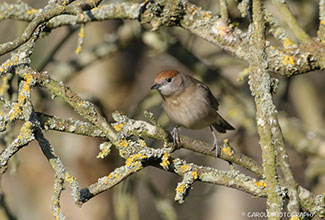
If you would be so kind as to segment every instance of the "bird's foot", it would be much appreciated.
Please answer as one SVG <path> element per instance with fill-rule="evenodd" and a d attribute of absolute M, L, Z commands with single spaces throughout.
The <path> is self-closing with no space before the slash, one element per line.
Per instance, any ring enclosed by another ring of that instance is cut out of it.
<path fill-rule="evenodd" d="M 173 137 L 173 141 L 175 145 L 175 146 L 179 146 L 181 142 L 180 139 L 179 133 L 179 129 L 178 127 L 174 127 L 171 133 L 172 137 Z"/>
<path fill-rule="evenodd" d="M 216 157 L 219 157 L 221 152 L 221 148 L 218 144 L 216 136 L 212 126 L 210 126 L 210 129 L 213 136 L 214 141 L 213 143 L 213 147 L 211 151 L 216 150 Z"/>
<path fill-rule="evenodd" d="M 218 139 L 214 139 L 213 148 L 212 147 L 211 151 L 216 150 L 216 157 L 219 157 L 221 152 L 221 147 L 218 145 L 217 140 Z"/>

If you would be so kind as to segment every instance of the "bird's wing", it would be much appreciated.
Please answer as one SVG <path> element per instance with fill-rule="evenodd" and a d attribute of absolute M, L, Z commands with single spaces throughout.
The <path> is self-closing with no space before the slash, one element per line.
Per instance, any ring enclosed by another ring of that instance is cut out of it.
<path fill-rule="evenodd" d="M 193 83 L 195 85 L 201 89 L 206 98 L 204 99 L 213 109 L 218 110 L 218 106 L 219 104 L 217 100 L 212 93 L 209 88 L 209 87 L 193 77 L 189 76 L 190 79 Z"/>
<path fill-rule="evenodd" d="M 198 86 L 203 90 L 206 97 L 206 99 L 205 99 L 207 102 L 213 109 L 218 110 L 218 106 L 219 104 L 217 100 L 212 93 L 210 89 L 206 85 L 201 83 L 200 81 L 197 85 Z"/>

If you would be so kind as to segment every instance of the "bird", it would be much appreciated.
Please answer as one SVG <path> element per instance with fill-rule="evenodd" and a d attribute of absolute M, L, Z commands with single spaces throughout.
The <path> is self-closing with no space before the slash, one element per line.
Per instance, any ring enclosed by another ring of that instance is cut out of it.
<path fill-rule="evenodd" d="M 227 130 L 232 130 L 236 129 L 224 119 L 217 112 L 219 104 L 216 98 L 215 98 L 207 85 L 191 76 L 175 70 L 165 70 L 158 73 L 155 78 L 151 89 L 157 89 L 163 100 L 163 108 L 172 122 L 174 122 L 176 125 L 172 132 L 175 144 L 180 143 L 179 132 L 179 127 L 183 127 L 195 130 L 209 127 L 214 139 L 212 150 L 216 149 L 216 156 L 219 157 L 221 149 L 218 144 L 215 132 L 214 132 L 213 128 L 221 133 L 226 133 Z"/>

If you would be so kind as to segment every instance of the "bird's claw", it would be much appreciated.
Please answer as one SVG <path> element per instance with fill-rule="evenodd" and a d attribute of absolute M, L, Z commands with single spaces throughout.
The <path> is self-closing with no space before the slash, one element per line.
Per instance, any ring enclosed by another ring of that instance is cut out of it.
<path fill-rule="evenodd" d="M 216 157 L 219 157 L 221 152 L 221 148 L 218 144 L 216 136 L 212 127 L 211 125 L 210 128 L 210 129 L 213 136 L 214 141 L 213 143 L 213 147 L 211 151 L 216 150 Z"/>
<path fill-rule="evenodd" d="M 216 150 L 216 157 L 219 157 L 221 152 L 221 148 L 218 144 L 216 139 L 215 138 L 212 149 L 211 150 L 211 151 Z"/>

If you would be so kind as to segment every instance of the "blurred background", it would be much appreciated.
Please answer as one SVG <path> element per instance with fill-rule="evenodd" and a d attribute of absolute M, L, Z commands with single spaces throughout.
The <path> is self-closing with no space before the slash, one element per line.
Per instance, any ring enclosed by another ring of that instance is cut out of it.
<path fill-rule="evenodd" d="M 219 101 L 221 115 L 235 127 L 235 131 L 217 135 L 219 141 L 228 138 L 235 149 L 261 162 L 261 155 L 255 123 L 255 107 L 246 79 L 241 79 L 239 74 L 247 68 L 247 64 L 233 57 L 217 47 L 178 27 L 162 28 L 155 32 L 150 32 L 150 27 L 146 25 L 141 26 L 138 21 L 113 20 L 86 24 L 83 51 L 75 56 L 80 26 L 63 27 L 53 30 L 37 42 L 32 57 L 32 67 L 39 71 L 48 71 L 51 77 L 66 84 L 83 98 L 92 101 L 111 122 L 111 112 L 118 110 L 125 113 L 131 118 L 145 120 L 143 114 L 145 110 L 151 111 L 162 125 L 169 130 L 173 127 L 161 107 L 161 99 L 156 91 L 149 90 L 155 75 L 162 70 L 173 69 L 189 74 L 207 83 Z M 74 205 L 69 188 L 64 191 L 62 197 L 62 210 L 69 220 L 145 220 L 149 219 L 164 220 L 265 219 L 246 216 L 250 212 L 264 212 L 266 200 L 254 198 L 246 193 L 224 187 L 197 182 L 182 206 L 174 201 L 175 189 L 180 178 L 174 175 L 159 169 L 148 167 L 110 190 L 95 197 L 79 208 Z M 298 183 L 315 193 L 325 192 L 325 136 L 324 132 L 325 86 L 324 71 L 317 71 L 289 78 L 278 75 L 272 76 L 280 81 L 274 99 L 279 112 L 279 119 L 294 174 Z M 11 211 L 17 219 L 32 220 L 53 219 L 50 208 L 54 179 L 54 173 L 37 144 L 33 143 L 24 148 L 12 159 L 7 172 L 1 176 L 1 190 Z M 114 149 L 106 159 L 97 159 L 98 147 L 104 140 L 51 131 L 47 131 L 46 135 L 69 172 L 77 178 L 82 187 L 88 186 L 124 163 Z M 318 0 L 287 1 L 299 24 L 308 34 L 315 38 L 319 23 L 318 16 Z M 33 92 L 33 100 L 36 111 L 67 118 L 82 119 L 68 105 L 58 98 L 51 97 L 47 91 L 36 88 Z M 209 166 L 222 170 L 229 170 L 228 163 L 214 158 L 201 155 L 182 149 L 172 155 L 200 165 Z M 0 43 L 11 41 L 22 33 L 28 23 L 19 21 L 3 20 L 0 24 Z M 249 23 L 247 18 L 242 18 L 237 7 L 237 0 L 228 0 L 230 20 L 245 32 Z M 209 129 L 193 131 L 182 128 L 180 133 L 212 144 L 212 139 Z M 219 14 L 219 0 L 192 0 L 190 1 L 215 14 Z M 291 39 L 296 39 L 270 1 L 265 1 L 266 7 L 286 30 Z M 17 132 L 22 123 L 17 121 L 8 138 L 2 138 L 0 147 L 3 149 Z M 40 8 L 46 6 L 46 1 L 38 0 L 22 0 L 33 7 Z M 270 33 L 267 38 L 274 46 L 283 47 Z M 161 147 L 162 143 L 149 140 L 152 147 Z M 0 210 L 0 219 L 6 219 L 3 206 Z M 235 165 L 235 167 L 247 175 L 254 175 Z M 1 56 L 0 60 L 1 64 L 9 56 Z M 103 4 L 122 1 L 103 1 Z M 14 90 L 11 98 L 15 98 Z M 15 88 L 15 78 L 12 83 Z"/>

